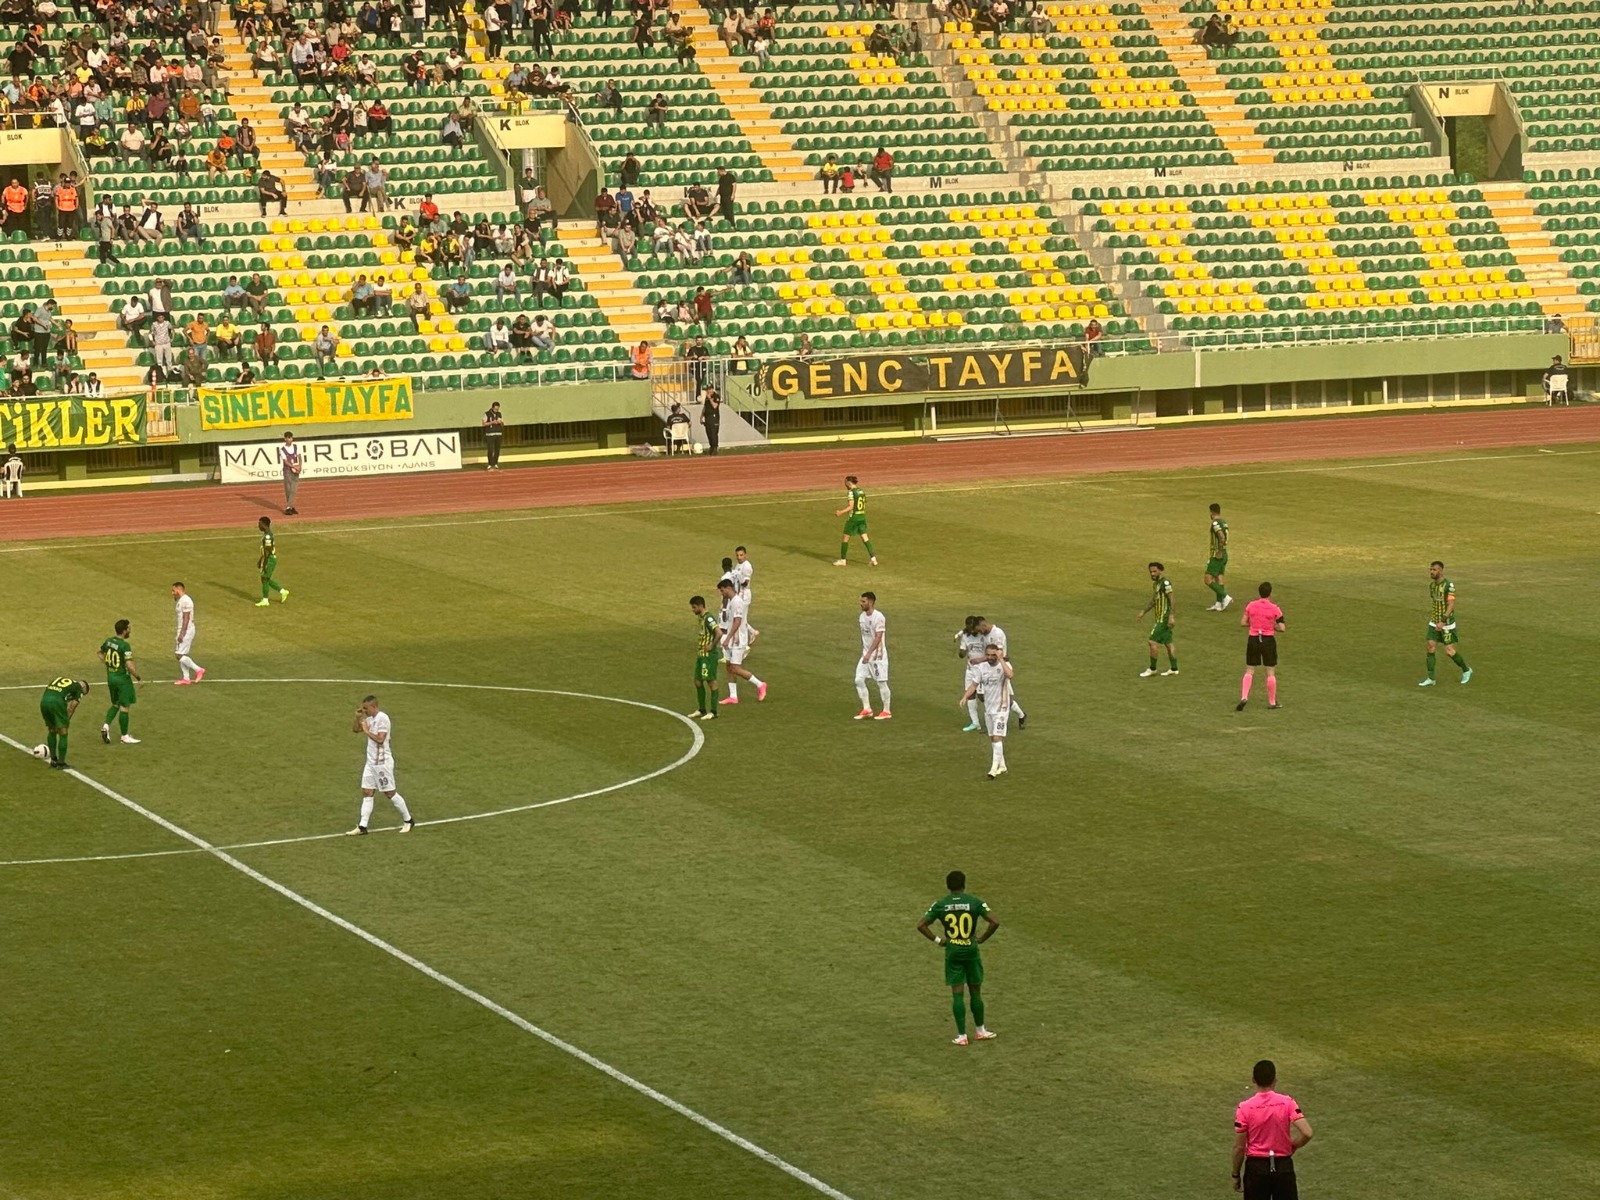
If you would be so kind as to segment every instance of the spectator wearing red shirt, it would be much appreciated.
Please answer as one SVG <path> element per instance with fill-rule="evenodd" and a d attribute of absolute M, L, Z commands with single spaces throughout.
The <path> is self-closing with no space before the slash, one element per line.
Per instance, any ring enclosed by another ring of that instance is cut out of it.
<path fill-rule="evenodd" d="M 439 209 L 430 192 L 424 196 L 419 207 L 420 224 L 426 226 L 437 220 L 439 213 Z"/>
<path fill-rule="evenodd" d="M 880 146 L 877 151 L 872 161 L 872 176 L 873 180 L 881 191 L 892 192 L 892 185 L 894 162 L 893 157 L 884 147 Z"/>
<path fill-rule="evenodd" d="M 1243 1192 L 1244 1200 L 1299 1200 L 1292 1156 L 1313 1138 L 1312 1130 L 1297 1103 L 1291 1097 L 1275 1092 L 1276 1068 L 1271 1060 L 1260 1060 L 1252 1070 L 1256 1093 L 1236 1107 L 1235 1136 L 1232 1159 L 1232 1175 L 1234 1190 Z"/>

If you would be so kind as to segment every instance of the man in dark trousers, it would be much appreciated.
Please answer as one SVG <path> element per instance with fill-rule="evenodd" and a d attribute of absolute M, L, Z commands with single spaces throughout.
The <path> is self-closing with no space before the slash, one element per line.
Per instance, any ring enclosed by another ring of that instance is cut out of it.
<path fill-rule="evenodd" d="M 701 422 L 707 441 L 707 454 L 714 456 L 718 453 L 720 422 L 720 412 L 721 400 L 716 388 L 708 385 L 702 393 L 702 403 Z"/>
<path fill-rule="evenodd" d="M 1242 1192 L 1245 1200 L 1299 1200 L 1293 1161 L 1293 1154 L 1311 1140 L 1312 1130 L 1297 1103 L 1290 1097 L 1275 1091 L 1276 1066 L 1271 1060 L 1260 1060 L 1252 1070 L 1256 1093 L 1236 1107 L 1235 1138 L 1232 1156 L 1232 1180 L 1234 1189 Z"/>
<path fill-rule="evenodd" d="M 499 460 L 503 436 L 503 419 L 500 403 L 495 400 L 485 413 L 483 421 L 484 434 L 487 457 L 487 469 L 491 471 L 499 470 Z"/>
<path fill-rule="evenodd" d="M 736 186 L 736 181 L 726 167 L 719 166 L 717 186 L 718 204 L 718 215 L 730 223 L 735 220 L 735 210 L 734 201 Z"/>

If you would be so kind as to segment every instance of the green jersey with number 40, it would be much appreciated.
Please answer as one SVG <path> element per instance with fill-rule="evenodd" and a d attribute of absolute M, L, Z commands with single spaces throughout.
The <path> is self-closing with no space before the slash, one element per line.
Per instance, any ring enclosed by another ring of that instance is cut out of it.
<path fill-rule="evenodd" d="M 131 656 L 131 646 L 127 641 L 117 636 L 107 638 L 102 644 L 99 651 L 104 663 L 107 675 L 124 677 L 128 676 L 128 663 Z"/>
<path fill-rule="evenodd" d="M 942 925 L 947 955 L 953 952 L 977 951 L 977 922 L 990 911 L 985 901 L 969 893 L 953 893 L 935 901 L 926 914 L 927 921 Z"/>

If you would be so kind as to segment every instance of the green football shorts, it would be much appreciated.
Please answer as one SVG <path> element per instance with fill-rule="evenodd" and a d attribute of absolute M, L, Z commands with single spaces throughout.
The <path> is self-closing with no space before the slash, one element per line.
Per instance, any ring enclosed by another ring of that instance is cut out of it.
<path fill-rule="evenodd" d="M 983 968 L 980 954 L 976 947 L 958 949 L 947 949 L 944 966 L 946 983 L 948 987 L 969 986 L 980 986 L 983 982 Z"/>
<path fill-rule="evenodd" d="M 1158 644 L 1169 645 L 1173 642 L 1173 631 L 1171 626 L 1164 621 L 1153 626 L 1148 636 L 1148 641 Z"/>
<path fill-rule="evenodd" d="M 1453 645 L 1458 643 L 1458 634 L 1454 622 L 1441 630 L 1430 623 L 1427 628 L 1426 640 L 1445 645 Z"/>
<path fill-rule="evenodd" d="M 713 655 L 707 656 L 696 656 L 694 680 L 698 683 L 715 683 L 717 676 L 718 655 Z"/>
<path fill-rule="evenodd" d="M 110 698 L 109 703 L 118 707 L 128 707 L 134 705 L 137 699 L 135 684 L 131 677 L 127 675 L 107 675 L 107 686 Z"/>

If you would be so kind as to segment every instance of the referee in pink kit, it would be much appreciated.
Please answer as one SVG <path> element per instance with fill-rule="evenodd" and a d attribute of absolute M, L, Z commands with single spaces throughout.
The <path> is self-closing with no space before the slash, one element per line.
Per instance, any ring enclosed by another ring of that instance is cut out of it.
<path fill-rule="evenodd" d="M 1244 1200 L 1299 1200 L 1292 1155 L 1312 1139 L 1312 1130 L 1297 1103 L 1290 1097 L 1275 1091 L 1276 1069 L 1272 1060 L 1261 1060 L 1254 1065 L 1253 1077 L 1257 1092 L 1237 1107 L 1235 1118 L 1235 1138 L 1232 1157 L 1232 1177 L 1234 1189 L 1243 1192 Z"/>
<path fill-rule="evenodd" d="M 1241 697 L 1235 711 L 1241 711 L 1246 707 L 1251 693 L 1255 668 L 1265 667 L 1269 709 L 1278 709 L 1276 669 L 1277 663 L 1276 634 L 1286 629 L 1283 610 L 1270 599 L 1273 585 L 1263 581 L 1258 588 L 1259 598 L 1246 605 L 1240 624 L 1247 627 L 1246 666 L 1241 685 Z"/>

